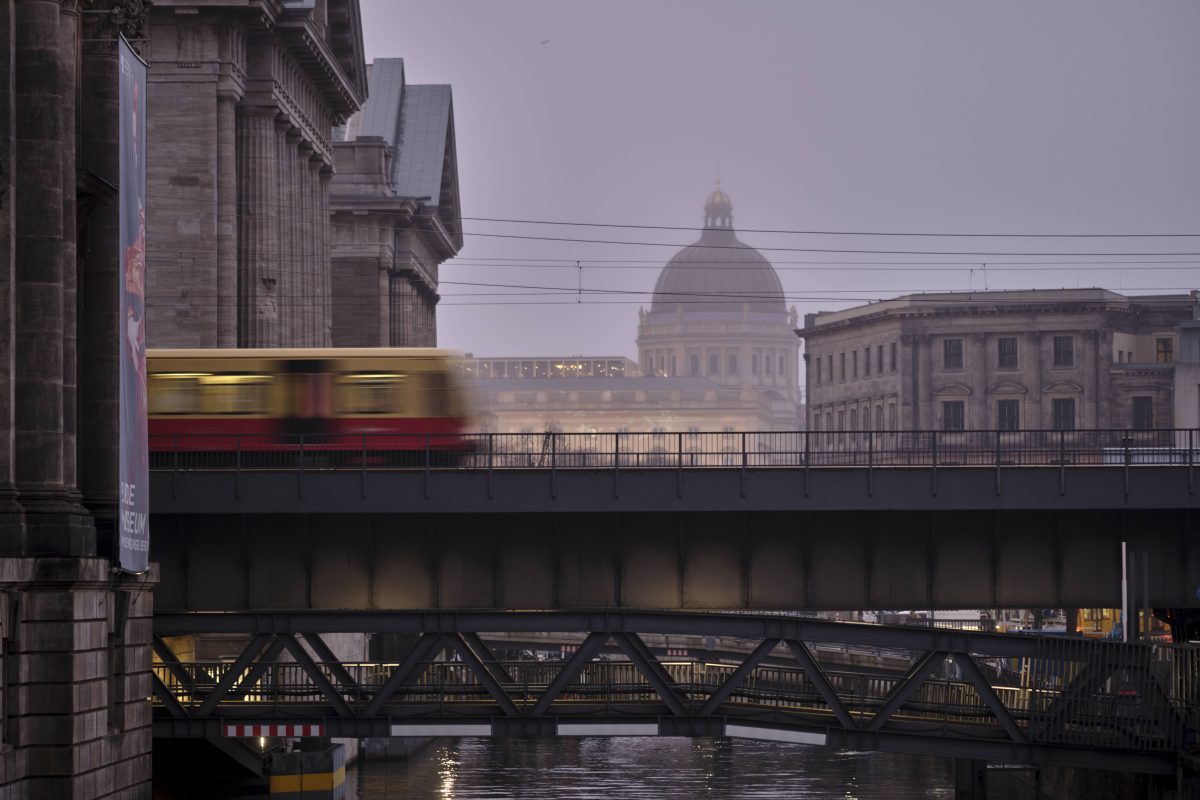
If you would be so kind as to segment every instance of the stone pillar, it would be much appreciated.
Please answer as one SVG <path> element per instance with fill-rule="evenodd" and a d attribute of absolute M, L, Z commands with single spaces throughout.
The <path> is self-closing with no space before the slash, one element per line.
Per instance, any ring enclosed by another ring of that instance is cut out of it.
<path fill-rule="evenodd" d="M 86 334 L 78 339 L 80 412 L 78 430 L 81 457 L 78 463 L 78 483 L 85 505 L 95 518 L 101 554 L 114 553 L 112 535 L 115 526 L 119 452 L 119 292 L 121 276 L 119 233 L 119 207 L 114 189 L 119 184 L 119 67 L 115 37 L 102 35 L 100 15 L 85 15 L 80 94 L 82 136 L 78 156 L 80 170 L 95 177 L 90 197 L 86 198 L 79 233 L 79 296 L 85 299 L 79 310 L 78 325 Z"/>
<path fill-rule="evenodd" d="M 13 456 L 14 310 L 13 302 L 16 187 L 13 177 L 17 165 L 15 144 L 14 27 L 16 20 L 13 0 L 0 0 L 0 552 L 22 552 L 25 546 L 23 519 L 13 484 Z"/>
<path fill-rule="evenodd" d="M 62 86 L 63 61 L 74 61 L 74 47 L 63 53 L 59 39 L 62 0 L 23 0 L 16 4 L 15 54 L 16 118 L 22 121 L 16 130 L 16 194 L 20 199 L 15 208 L 15 316 L 14 479 L 26 516 L 28 552 L 76 556 L 94 551 L 94 533 L 79 503 L 73 502 L 64 485 L 64 415 L 63 410 L 64 336 L 64 234 Z"/>
<path fill-rule="evenodd" d="M 987 382 L 987 353 L 985 345 L 985 336 L 981 333 L 973 333 L 969 338 L 971 345 L 969 368 L 971 386 L 970 409 L 967 420 L 967 428 L 984 429 L 989 427 L 988 389 Z"/>
<path fill-rule="evenodd" d="M 217 320 L 216 345 L 221 348 L 232 348 L 238 345 L 238 238 L 237 157 L 238 149 L 236 97 L 218 93 L 217 102 L 217 141 L 216 164 L 217 196 L 217 257 L 216 316 Z"/>
<path fill-rule="evenodd" d="M 1024 371 L 1028 383 L 1025 407 L 1023 410 L 1024 418 L 1020 420 L 1021 427 L 1027 429 L 1038 429 L 1048 427 L 1044 418 L 1043 409 L 1045 404 L 1042 396 L 1043 372 L 1043 357 L 1041 345 L 1041 334 L 1036 332 L 1028 332 L 1025 338 L 1025 344 L 1028 352 L 1019 357 L 1026 359 L 1029 366 Z"/>
<path fill-rule="evenodd" d="M 914 423 L 915 429 L 934 429 L 936 425 L 936 416 L 933 411 L 932 388 L 931 339 L 930 335 L 920 335 L 916 337 L 913 377 L 913 384 L 916 397 L 916 403 Z"/>
<path fill-rule="evenodd" d="M 320 274 L 317 282 L 320 302 L 317 306 L 320 311 L 320 318 L 318 322 L 319 346 L 330 347 L 332 343 L 332 296 L 330 258 L 330 186 L 334 173 L 332 166 L 322 160 L 317 197 L 317 214 L 319 222 L 317 226 L 317 258 Z"/>
<path fill-rule="evenodd" d="M 1099 352 L 1098 341 L 1099 337 L 1097 330 L 1085 330 L 1081 336 L 1082 346 L 1080 355 L 1082 368 L 1081 383 L 1083 390 L 1081 402 L 1079 428 L 1100 428 L 1100 403 L 1098 358 Z"/>
<path fill-rule="evenodd" d="M 278 166 L 274 108 L 245 108 L 238 118 L 238 136 L 242 159 L 238 187 L 240 193 L 239 208 L 238 343 L 240 347 L 279 347 L 280 316 L 279 249 Z"/>
<path fill-rule="evenodd" d="M 77 171 L 77 119 L 79 12 L 76 0 L 63 0 L 59 29 L 60 48 L 64 56 L 61 66 L 62 118 L 63 143 L 62 154 L 63 228 L 63 319 L 62 390 L 63 426 L 62 449 L 62 481 L 65 489 L 78 500 L 77 481 L 77 449 L 76 438 L 78 414 L 77 401 L 77 287 L 78 282 L 76 177 Z"/>

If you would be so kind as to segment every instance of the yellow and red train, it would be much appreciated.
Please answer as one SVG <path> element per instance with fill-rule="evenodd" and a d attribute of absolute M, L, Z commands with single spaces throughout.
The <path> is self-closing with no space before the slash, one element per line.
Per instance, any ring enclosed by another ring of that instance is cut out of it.
<path fill-rule="evenodd" d="M 453 354 L 436 349 L 374 348 L 366 349 L 236 349 L 149 350 L 147 356 L 149 438 L 151 454 L 168 451 L 231 452 L 248 455 L 303 447 L 310 453 L 369 450 L 376 457 L 419 453 L 462 454 L 469 448 L 463 433 L 468 424 L 465 402 L 453 369 Z"/>

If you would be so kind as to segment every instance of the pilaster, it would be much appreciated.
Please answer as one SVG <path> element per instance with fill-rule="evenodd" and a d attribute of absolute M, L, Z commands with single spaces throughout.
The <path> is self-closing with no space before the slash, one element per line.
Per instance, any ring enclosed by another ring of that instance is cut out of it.
<path fill-rule="evenodd" d="M 217 150 L 216 154 L 217 188 L 217 309 L 217 347 L 232 348 L 238 345 L 238 248 L 238 186 L 238 127 L 236 97 L 230 94 L 217 93 Z"/>
<path fill-rule="evenodd" d="M 244 108 L 238 118 L 238 135 L 242 158 L 238 186 L 240 195 L 239 216 L 238 344 L 242 347 L 279 347 L 279 230 L 277 138 L 274 108 Z"/>
<path fill-rule="evenodd" d="M 1023 411 L 1025 418 L 1020 421 L 1022 428 L 1031 429 L 1039 429 L 1047 427 L 1048 420 L 1044 420 L 1042 392 L 1044 366 L 1043 361 L 1044 357 L 1041 344 L 1042 335 L 1038 332 L 1028 332 L 1025 338 L 1030 364 L 1030 368 L 1027 373 L 1028 384 L 1027 389 L 1027 401 Z"/>

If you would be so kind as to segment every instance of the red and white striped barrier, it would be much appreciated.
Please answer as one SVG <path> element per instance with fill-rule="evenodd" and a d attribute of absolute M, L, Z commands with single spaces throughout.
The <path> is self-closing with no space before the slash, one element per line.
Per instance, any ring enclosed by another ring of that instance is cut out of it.
<path fill-rule="evenodd" d="M 324 724 L 225 724 L 223 736 L 230 737 L 319 737 L 324 736 Z"/>
<path fill-rule="evenodd" d="M 668 648 L 666 651 L 666 657 L 681 657 L 685 658 L 688 657 L 689 653 L 688 649 Z"/>

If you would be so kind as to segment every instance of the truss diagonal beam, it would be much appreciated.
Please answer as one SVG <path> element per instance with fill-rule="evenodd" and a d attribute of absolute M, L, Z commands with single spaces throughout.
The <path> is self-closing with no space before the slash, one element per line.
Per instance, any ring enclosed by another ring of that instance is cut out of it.
<path fill-rule="evenodd" d="M 917 660 L 896 685 L 884 703 L 865 727 L 866 730 L 879 731 L 886 722 L 924 683 L 947 654 L 943 651 L 929 651 Z"/>
<path fill-rule="evenodd" d="M 242 675 L 263 649 L 266 644 L 272 637 L 268 634 L 260 634 L 255 636 L 221 678 L 211 694 L 210 693 L 196 713 L 196 716 L 208 716 L 215 710 L 220 702 L 228 693 L 242 679 Z M 268 652 L 274 649 L 275 655 L 279 652 L 278 648 L 283 646 L 277 640 L 268 647 Z"/>
<path fill-rule="evenodd" d="M 375 692 L 374 696 L 364 712 L 363 716 L 370 717 L 378 715 L 400 686 L 406 683 L 425 669 L 425 660 L 441 645 L 442 637 L 441 633 L 427 633 L 415 642 L 409 652 L 381 687 Z"/>
<path fill-rule="evenodd" d="M 592 661 L 608 639 L 608 633 L 591 632 L 585 640 L 562 668 L 544 693 L 538 700 L 530 712 L 530 716 L 538 717 L 544 715 L 565 688 L 576 679 L 586 665 Z"/>
<path fill-rule="evenodd" d="M 1094 693 L 1108 678 L 1112 674 L 1113 665 L 1104 665 L 1095 661 L 1088 661 L 1083 668 L 1059 693 L 1058 697 L 1050 703 L 1038 728 L 1030 733 L 1033 740 L 1044 740 L 1054 731 L 1062 726 L 1074 708 L 1077 701 Z"/>
<path fill-rule="evenodd" d="M 333 674 L 338 683 L 347 690 L 356 695 L 360 695 L 362 691 L 361 687 L 345 667 L 340 658 L 335 655 L 322 638 L 320 634 L 306 632 L 301 634 L 307 644 L 313 649 L 319 660 L 327 666 Z"/>
<path fill-rule="evenodd" d="M 1014 743 L 1021 744 L 1026 744 L 1026 738 L 1013 719 L 1008 709 L 998 697 L 972 657 L 967 653 L 955 653 L 955 662 L 1000 723 Z"/>
<path fill-rule="evenodd" d="M 470 647 L 487 669 L 494 679 L 501 683 L 514 683 L 513 679 L 506 669 L 499 661 L 489 647 L 476 633 L 463 632 L 461 636 L 465 644 Z"/>
<path fill-rule="evenodd" d="M 291 636 L 285 636 L 280 639 L 296 662 L 321 692 L 340 717 L 351 717 L 355 715 L 340 693 L 329 681 L 321 669 L 314 661 L 298 640 Z"/>
<path fill-rule="evenodd" d="M 161 636 L 154 635 L 152 641 L 153 652 L 157 655 L 162 663 L 180 684 L 190 689 L 194 688 L 195 682 L 193 676 L 184 669 L 177 657 Z"/>
<path fill-rule="evenodd" d="M 492 674 L 476 653 L 457 635 L 448 635 L 447 638 L 480 682 L 497 703 L 506 716 L 513 717 L 520 716 L 520 712 L 501 684 Z"/>
<path fill-rule="evenodd" d="M 675 716 L 689 716 L 680 695 L 681 695 L 673 680 L 636 633 L 612 632 L 611 636 L 639 670 L 648 680 Z"/>
<path fill-rule="evenodd" d="M 733 692 L 757 666 L 765 657 L 771 653 L 781 640 L 777 638 L 767 638 L 760 643 L 710 697 L 697 713 L 701 716 L 711 716 L 726 701 Z"/>
<path fill-rule="evenodd" d="M 786 644 L 793 655 L 803 668 L 805 672 L 843 727 L 850 730 L 857 729 L 857 724 L 833 688 L 824 672 L 820 667 L 804 643 L 796 640 L 787 640 Z"/>
<path fill-rule="evenodd" d="M 152 687 L 155 695 L 174 718 L 184 718 L 188 716 L 187 712 L 172 693 L 169 688 L 165 686 L 157 674 L 152 673 Z"/>

